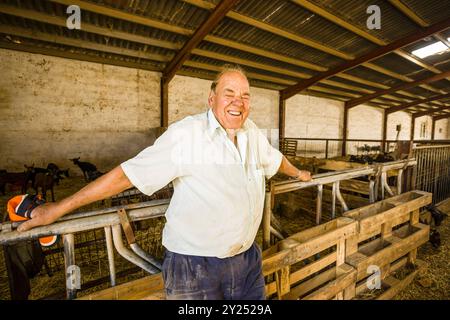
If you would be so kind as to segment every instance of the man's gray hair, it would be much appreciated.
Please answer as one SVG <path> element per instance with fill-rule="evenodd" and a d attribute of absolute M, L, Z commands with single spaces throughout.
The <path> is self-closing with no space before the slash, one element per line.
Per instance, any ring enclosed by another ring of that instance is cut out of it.
<path fill-rule="evenodd" d="M 237 72 L 241 74 L 248 80 L 247 77 L 245 70 L 240 66 L 236 64 L 226 64 L 221 67 L 221 71 L 217 74 L 211 85 L 211 91 L 215 92 L 215 89 L 219 81 L 222 76 L 223 75 L 228 72 Z"/>

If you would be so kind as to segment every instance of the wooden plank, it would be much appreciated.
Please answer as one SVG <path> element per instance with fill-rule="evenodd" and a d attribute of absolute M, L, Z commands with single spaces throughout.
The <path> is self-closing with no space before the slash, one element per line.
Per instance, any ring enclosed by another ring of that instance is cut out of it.
<path fill-rule="evenodd" d="M 418 223 L 417 227 L 419 230 L 403 239 L 393 236 L 386 240 L 392 243 L 392 244 L 385 248 L 364 259 L 356 259 L 360 257 L 352 255 L 346 259 L 346 263 L 355 267 L 358 271 L 357 277 L 358 281 L 365 278 L 367 275 L 367 270 L 368 266 L 373 265 L 383 266 L 394 261 L 399 258 L 428 241 L 429 233 L 429 226 Z"/>
<path fill-rule="evenodd" d="M 337 267 L 345 263 L 345 247 L 346 239 L 344 238 L 340 238 L 337 243 L 336 256 L 336 265 Z"/>
<path fill-rule="evenodd" d="M 139 279 L 135 280 L 113 287 L 102 290 L 79 298 L 79 300 L 117 300 L 140 299 L 150 296 L 153 292 L 157 292 L 164 289 L 162 274 L 163 273 L 159 273 L 154 275 L 149 276 Z"/>
<path fill-rule="evenodd" d="M 289 293 L 290 289 L 290 266 L 286 266 L 288 267 L 283 268 L 276 272 L 275 276 L 276 280 L 277 290 L 277 294 L 279 298 L 288 293 Z"/>
<path fill-rule="evenodd" d="M 346 288 L 350 286 L 351 284 L 356 282 L 356 270 L 350 266 L 345 264 L 337 267 L 337 273 L 339 274 L 335 280 L 333 280 L 329 283 L 312 293 L 303 298 L 305 300 L 326 300 L 331 299 Z"/>
<path fill-rule="evenodd" d="M 332 252 L 324 257 L 290 274 L 289 282 L 291 286 L 296 284 L 300 281 L 310 276 L 315 273 L 320 271 L 336 261 L 336 252 Z M 267 295 L 274 294 L 277 290 L 275 282 L 271 282 L 266 285 L 266 289 Z"/>
<path fill-rule="evenodd" d="M 387 300 L 391 299 L 397 294 L 410 284 L 418 273 L 422 271 L 420 270 L 426 268 L 427 264 L 423 261 L 419 260 L 417 260 L 417 269 L 410 274 L 405 278 L 402 280 L 395 279 L 394 277 L 390 277 L 387 279 L 385 279 L 385 282 L 391 286 L 390 289 L 389 289 L 376 298 L 376 300 Z"/>
<path fill-rule="evenodd" d="M 313 238 L 290 249 L 284 250 L 267 257 L 267 258 L 263 260 L 263 274 L 266 275 L 270 274 L 283 267 L 290 265 L 307 258 L 332 246 L 336 244 L 342 237 L 346 238 L 356 233 L 356 221 L 352 221 L 349 218 L 345 225 L 319 236 Z M 348 218 L 339 218 L 341 221 Z"/>
<path fill-rule="evenodd" d="M 317 276 L 304 282 L 299 285 L 292 287 L 289 293 L 282 298 L 288 300 L 295 300 L 307 293 L 329 281 L 335 278 L 336 274 L 336 268 L 333 268 L 323 272 Z"/>

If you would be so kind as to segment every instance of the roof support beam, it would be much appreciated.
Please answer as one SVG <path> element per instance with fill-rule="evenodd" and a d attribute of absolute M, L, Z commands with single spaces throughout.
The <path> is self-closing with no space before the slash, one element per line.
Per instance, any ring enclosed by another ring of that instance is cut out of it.
<path fill-rule="evenodd" d="M 426 99 L 416 100 L 409 103 L 404 104 L 387 109 L 386 111 L 388 114 L 404 110 L 410 107 L 424 103 L 446 98 L 450 98 L 450 93 L 446 94 L 443 94 L 434 96 Z"/>
<path fill-rule="evenodd" d="M 281 97 L 279 97 L 279 149 L 281 149 L 281 145 L 282 141 L 285 137 L 285 128 L 286 108 L 286 100 L 281 99 Z"/>
<path fill-rule="evenodd" d="M 431 136 L 431 140 L 434 140 L 435 138 L 435 126 L 436 122 L 435 118 L 432 118 L 432 123 Z"/>
<path fill-rule="evenodd" d="M 380 57 L 386 54 L 410 44 L 428 36 L 446 29 L 450 27 L 450 20 L 445 20 L 413 33 L 405 37 L 388 44 L 383 47 L 378 48 L 369 53 L 350 61 L 344 63 L 337 67 L 328 70 L 315 76 L 310 79 L 301 82 L 291 87 L 287 88 L 282 91 L 282 95 L 284 99 L 289 98 L 311 85 L 317 82 L 332 76 L 336 74 L 352 68 L 364 63 Z"/>
<path fill-rule="evenodd" d="M 390 94 L 394 93 L 399 90 L 405 90 L 422 84 L 426 84 L 441 80 L 449 76 L 450 76 L 450 69 L 449 71 L 443 72 L 439 74 L 436 74 L 430 77 L 426 77 L 415 81 L 398 85 L 391 88 L 390 89 L 380 90 L 372 94 L 367 95 L 359 98 L 353 99 L 345 103 L 350 108 L 368 101 L 375 98 L 386 94 Z M 449 22 L 450 24 L 450 19 Z"/>
<path fill-rule="evenodd" d="M 434 120 L 437 121 L 444 119 L 450 119 L 450 112 L 449 114 L 437 116 L 433 117 Z"/>
<path fill-rule="evenodd" d="M 130 56 L 136 58 L 146 59 L 163 62 L 169 61 L 170 57 L 158 54 L 149 53 L 144 51 L 132 50 L 114 46 L 101 44 L 62 36 L 41 32 L 35 30 L 19 27 L 0 25 L 0 32 L 17 36 L 53 43 L 76 47 L 121 55 Z"/>
<path fill-rule="evenodd" d="M 434 114 L 436 112 L 444 111 L 450 109 L 450 106 L 445 106 L 443 107 L 429 110 L 415 113 L 414 112 L 413 117 L 417 118 L 420 117 Z"/>
<path fill-rule="evenodd" d="M 28 45 L 29 44 L 17 43 L 11 43 L 0 41 L 0 48 L 20 51 L 39 54 L 47 55 L 69 59 L 103 64 L 112 65 L 123 67 L 146 70 L 155 71 L 161 71 L 154 66 L 148 65 L 141 63 L 132 62 L 121 60 L 101 57 L 99 56 L 90 55 L 55 49 Z"/>
<path fill-rule="evenodd" d="M 214 9 L 207 19 L 195 32 L 191 38 L 176 55 L 172 60 L 166 67 L 163 72 L 163 77 L 164 81 L 169 82 L 173 77 L 177 71 L 189 57 L 192 51 L 205 37 L 208 34 L 215 28 L 235 4 L 239 0 L 222 0 Z"/>
<path fill-rule="evenodd" d="M 77 0 L 73 3 L 75 3 L 85 10 L 139 24 L 149 27 L 156 28 L 184 35 L 192 35 L 195 31 L 180 27 L 176 28 L 169 24 L 154 20 L 150 18 L 120 11 L 113 9 L 98 5 Z M 205 41 L 240 50 L 290 64 L 317 71 L 327 71 L 327 68 L 304 61 L 255 47 L 211 35 L 206 35 Z M 83 22 L 83 31 L 104 36 L 130 41 L 143 44 L 175 50 L 179 50 L 182 46 L 181 44 L 175 44 L 168 41 L 153 39 L 142 36 L 124 32 Z M 53 16 L 39 12 L 15 7 L 8 5 L 0 4 L 0 12 L 7 14 L 63 27 L 66 27 L 66 17 Z M 375 82 L 370 81 L 344 73 L 339 73 L 337 77 L 381 89 L 388 89 L 388 86 Z M 375 70 L 396 78 L 400 78 L 405 81 L 414 81 L 411 79 L 392 72 L 369 63 L 365 64 L 365 66 Z M 193 53 L 203 56 L 210 56 L 211 52 L 204 50 L 195 49 Z M 71 1 L 61 0 L 51 0 L 51 1 L 65 5 L 73 2 Z M 211 10 L 215 5 L 203 1 L 192 0 L 191 2 L 204 2 Z M 395 100 L 409 102 L 407 99 L 393 96 L 390 97 Z M 420 98 L 422 97 L 406 92 L 403 93 L 409 97 Z M 242 62 L 235 62 L 240 64 L 247 65 Z M 299 73 L 295 76 L 302 78 Z"/>
<path fill-rule="evenodd" d="M 185 35 L 189 36 L 193 33 L 192 31 L 175 25 L 172 25 L 148 18 L 144 16 L 140 16 L 135 14 L 131 14 L 123 11 L 102 5 L 98 5 L 90 2 L 77 0 L 50 0 L 53 2 L 68 6 L 72 5 L 76 5 L 80 7 L 80 9 L 96 13 L 102 15 L 108 16 L 127 21 L 171 32 Z"/>
<path fill-rule="evenodd" d="M 400 11 L 417 24 L 421 26 L 422 27 L 427 27 L 429 24 L 421 18 L 413 11 L 399 0 L 389 0 L 390 3 L 394 6 Z"/>

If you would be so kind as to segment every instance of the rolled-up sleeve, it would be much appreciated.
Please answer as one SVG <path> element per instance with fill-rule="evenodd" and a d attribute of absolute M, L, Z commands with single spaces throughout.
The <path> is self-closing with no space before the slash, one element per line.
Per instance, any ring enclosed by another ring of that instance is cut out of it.
<path fill-rule="evenodd" d="M 260 162 L 263 168 L 265 176 L 269 179 L 278 172 L 282 159 L 282 153 L 276 149 L 269 143 L 267 139 L 262 132 L 258 130 L 258 146 L 259 156 Z"/>
<path fill-rule="evenodd" d="M 121 167 L 133 185 L 145 194 L 150 195 L 163 187 L 181 175 L 182 173 L 181 165 L 177 158 L 180 140 L 177 136 L 177 131 L 175 127 L 170 127 L 167 131 L 158 138 L 152 146 L 148 147 L 132 158 L 122 163 Z"/>

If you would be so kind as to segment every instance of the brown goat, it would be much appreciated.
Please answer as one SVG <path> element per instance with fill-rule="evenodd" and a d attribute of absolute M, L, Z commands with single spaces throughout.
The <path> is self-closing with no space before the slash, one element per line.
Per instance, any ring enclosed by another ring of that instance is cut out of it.
<path fill-rule="evenodd" d="M 48 173 L 44 173 L 38 172 L 40 173 L 36 173 L 35 177 L 34 188 L 37 194 L 39 192 L 38 188 L 41 188 L 42 195 L 45 200 L 46 200 L 46 196 L 47 190 L 51 190 L 52 201 L 54 202 L 55 201 L 54 196 L 54 192 L 53 188 L 54 184 L 54 180 L 52 174 Z"/>

